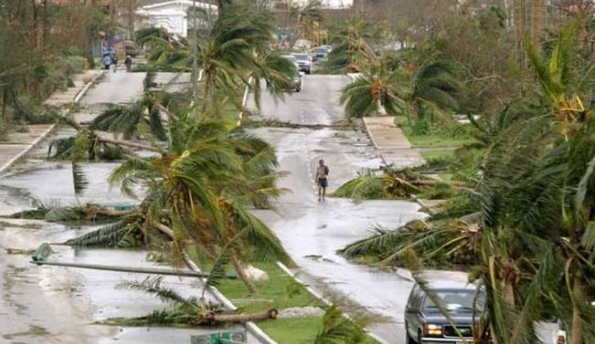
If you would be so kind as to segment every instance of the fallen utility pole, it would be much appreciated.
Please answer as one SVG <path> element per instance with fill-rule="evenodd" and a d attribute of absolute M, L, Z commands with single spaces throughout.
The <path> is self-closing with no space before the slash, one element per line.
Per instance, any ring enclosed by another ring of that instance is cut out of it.
<path fill-rule="evenodd" d="M 208 274 L 201 273 L 190 271 L 183 271 L 151 268 L 133 267 L 107 265 L 89 264 L 77 263 L 57 262 L 47 261 L 47 257 L 53 253 L 48 243 L 43 243 L 32 255 L 32 260 L 30 263 L 41 266 L 42 265 L 57 266 L 88 269 L 121 272 L 138 273 L 164 275 L 183 277 L 208 278 Z M 237 276 L 228 274 L 226 277 L 230 279 L 237 279 Z"/>

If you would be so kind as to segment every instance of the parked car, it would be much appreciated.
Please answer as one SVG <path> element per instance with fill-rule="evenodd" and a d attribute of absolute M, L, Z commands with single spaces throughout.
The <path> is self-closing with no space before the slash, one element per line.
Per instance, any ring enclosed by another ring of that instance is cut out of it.
<path fill-rule="evenodd" d="M 440 302 L 440 308 L 435 304 L 427 293 L 417 283 L 412 290 L 405 309 L 405 321 L 406 343 L 429 344 L 459 344 L 464 340 L 468 342 L 473 342 L 474 324 L 479 325 L 479 316 L 483 308 L 485 293 L 474 284 L 462 282 L 439 281 L 426 283 L 426 289 L 431 291 Z M 448 312 L 453 323 L 449 322 L 443 311 Z M 489 340 L 489 331 L 485 331 L 482 337 Z"/>
<path fill-rule="evenodd" d="M 321 59 L 323 59 L 327 57 L 329 53 L 328 49 L 324 47 L 317 47 L 312 50 L 312 54 L 314 62 L 315 61 Z"/>
<path fill-rule="evenodd" d="M 328 53 L 332 52 L 332 50 L 333 50 L 331 45 L 321 45 L 320 48 L 324 48 L 327 49 Z"/>
<path fill-rule="evenodd" d="M 298 64 L 299 71 L 305 72 L 303 73 L 308 74 L 312 73 L 311 72 L 312 64 L 312 56 L 306 53 L 295 53 L 291 55 L 296 58 Z"/>

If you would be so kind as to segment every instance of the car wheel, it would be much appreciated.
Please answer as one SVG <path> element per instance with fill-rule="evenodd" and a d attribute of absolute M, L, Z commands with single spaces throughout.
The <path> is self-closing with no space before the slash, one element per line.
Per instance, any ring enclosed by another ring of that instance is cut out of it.
<path fill-rule="evenodd" d="M 310 75 L 310 72 L 312 71 L 308 70 L 304 72 L 306 73 L 304 74 Z"/>
<path fill-rule="evenodd" d="M 408 326 L 408 325 L 406 322 L 405 324 L 406 337 L 405 342 L 407 344 L 414 344 L 415 342 L 409 333 Z"/>

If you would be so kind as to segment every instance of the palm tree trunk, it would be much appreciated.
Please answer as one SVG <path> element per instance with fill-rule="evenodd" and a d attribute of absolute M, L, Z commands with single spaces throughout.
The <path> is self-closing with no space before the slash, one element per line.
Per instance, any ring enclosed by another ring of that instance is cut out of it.
<path fill-rule="evenodd" d="M 265 312 L 249 314 L 217 314 L 214 312 L 210 312 L 205 316 L 205 320 L 209 322 L 220 323 L 242 323 L 258 321 L 262 320 L 275 319 L 277 318 L 279 312 L 274 308 Z"/>
<path fill-rule="evenodd" d="M 574 277 L 573 286 L 573 295 L 574 299 L 571 329 L 571 344 L 583 344 L 582 325 L 581 313 L 580 308 L 583 302 L 583 288 L 582 281 L 580 277 Z"/>
<path fill-rule="evenodd" d="M 102 136 L 96 134 L 96 139 L 101 142 L 110 143 L 115 145 L 124 146 L 146 150 L 156 152 L 161 152 L 161 150 L 153 146 L 129 141 L 112 139 Z"/>
<path fill-rule="evenodd" d="M 506 303 L 509 308 L 514 309 L 515 303 L 515 297 L 514 288 L 513 284 L 507 281 L 503 281 L 503 296 Z"/>
<path fill-rule="evenodd" d="M 249 279 L 241 262 L 237 255 L 236 255 L 234 251 L 231 255 L 231 260 L 238 275 L 238 277 L 252 293 L 258 293 L 258 290 L 251 280 Z"/>

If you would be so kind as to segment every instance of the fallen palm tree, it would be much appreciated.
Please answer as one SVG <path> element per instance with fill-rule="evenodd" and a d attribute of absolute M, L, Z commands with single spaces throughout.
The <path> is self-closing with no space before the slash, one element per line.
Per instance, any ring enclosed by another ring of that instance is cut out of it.
<path fill-rule="evenodd" d="M 410 263 L 408 260 L 413 252 L 424 261 L 427 266 L 438 267 L 451 267 L 459 265 L 470 266 L 477 262 L 482 235 L 480 216 L 474 204 L 469 201 L 461 201 L 462 196 L 449 201 L 439 207 L 436 213 L 424 220 L 414 220 L 394 229 L 375 228 L 371 236 L 353 243 L 341 249 L 339 253 L 349 259 L 388 266 L 405 267 Z"/>
<path fill-rule="evenodd" d="M 386 168 L 381 171 L 376 171 L 368 170 L 358 173 L 357 177 L 340 186 L 332 195 L 336 197 L 343 197 L 352 198 L 360 200 L 365 199 L 406 199 L 421 194 L 428 199 L 443 199 L 451 197 L 455 195 L 457 189 L 468 188 L 469 184 L 462 182 L 444 182 L 430 175 L 423 173 L 423 166 L 419 168 L 408 168 L 400 169 Z"/>
<path fill-rule="evenodd" d="M 125 288 L 144 292 L 157 297 L 163 301 L 171 304 L 167 308 L 155 311 L 147 315 L 133 318 L 113 318 L 100 322 L 102 324 L 126 326 L 167 325 L 186 326 L 190 327 L 197 326 L 210 326 L 233 323 L 243 323 L 263 320 L 276 319 L 278 314 L 277 309 L 273 308 L 265 312 L 261 312 L 248 314 L 239 314 L 234 311 L 230 311 L 224 310 L 219 304 L 211 304 L 203 298 L 189 297 L 191 298 L 185 298 L 173 290 L 162 286 L 162 277 L 153 277 L 145 279 L 141 282 L 125 282 L 119 285 L 120 288 Z"/>

